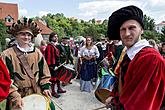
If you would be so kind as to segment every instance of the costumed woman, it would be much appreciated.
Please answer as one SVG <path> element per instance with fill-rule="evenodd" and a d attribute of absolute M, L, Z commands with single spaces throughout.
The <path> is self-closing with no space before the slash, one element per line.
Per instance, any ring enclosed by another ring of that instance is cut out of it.
<path fill-rule="evenodd" d="M 93 86 L 91 82 L 94 78 L 96 81 L 97 77 L 97 69 L 96 58 L 98 58 L 100 54 L 99 53 L 98 48 L 94 45 L 93 44 L 92 38 L 89 36 L 87 36 L 86 39 L 86 44 L 81 48 L 80 49 L 79 55 L 80 59 L 81 68 L 80 73 L 80 90 L 82 91 L 91 92 L 93 88 Z"/>

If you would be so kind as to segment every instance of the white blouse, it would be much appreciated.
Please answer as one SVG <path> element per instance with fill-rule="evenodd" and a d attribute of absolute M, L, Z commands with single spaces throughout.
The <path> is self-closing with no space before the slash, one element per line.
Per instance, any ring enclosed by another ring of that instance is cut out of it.
<path fill-rule="evenodd" d="M 80 47 L 80 51 L 78 53 L 78 57 L 91 56 L 96 56 L 97 59 L 100 55 L 99 51 L 98 50 L 97 46 L 93 45 L 91 49 L 87 49 L 84 45 L 81 49 Z"/>

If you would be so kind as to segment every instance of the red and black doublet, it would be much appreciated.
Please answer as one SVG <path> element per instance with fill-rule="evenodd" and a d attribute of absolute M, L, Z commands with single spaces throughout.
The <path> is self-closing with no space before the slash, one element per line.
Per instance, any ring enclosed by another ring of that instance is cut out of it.
<path fill-rule="evenodd" d="M 58 66 L 59 66 L 59 52 L 58 48 L 56 48 L 55 44 L 51 43 L 47 45 L 45 52 L 45 58 L 49 67 L 51 75 L 51 81 L 56 81 L 57 77 L 57 72 L 54 71 L 54 68 Z"/>

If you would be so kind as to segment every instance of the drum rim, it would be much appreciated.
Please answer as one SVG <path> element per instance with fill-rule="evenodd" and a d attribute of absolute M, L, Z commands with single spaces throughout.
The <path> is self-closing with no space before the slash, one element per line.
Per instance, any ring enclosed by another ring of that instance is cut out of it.
<path fill-rule="evenodd" d="M 104 95 L 102 94 L 100 94 L 100 89 L 99 89 L 95 91 L 95 96 L 100 102 L 105 103 L 105 101 L 102 96 Z M 113 94 L 109 89 L 104 88 L 101 90 L 105 90 L 109 95 L 106 95 L 107 98 Z"/>

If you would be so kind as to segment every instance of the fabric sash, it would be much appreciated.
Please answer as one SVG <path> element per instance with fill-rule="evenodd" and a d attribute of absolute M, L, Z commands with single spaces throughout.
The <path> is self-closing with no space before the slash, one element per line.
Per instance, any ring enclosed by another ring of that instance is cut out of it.
<path fill-rule="evenodd" d="M 32 72 L 32 71 L 26 57 L 25 57 L 24 53 L 19 50 L 18 49 L 15 45 L 13 48 L 15 52 L 17 55 L 17 57 L 25 70 L 27 74 L 30 78 L 31 83 L 34 91 L 35 92 L 37 93 L 37 89 L 36 80 L 33 73 Z"/>

